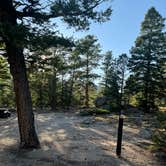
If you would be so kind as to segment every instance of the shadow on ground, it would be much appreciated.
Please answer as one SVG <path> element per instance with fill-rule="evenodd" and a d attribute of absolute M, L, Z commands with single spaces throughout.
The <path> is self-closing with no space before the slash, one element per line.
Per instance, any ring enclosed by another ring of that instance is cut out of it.
<path fill-rule="evenodd" d="M 112 118 L 109 114 L 109 117 L 100 118 L 92 117 L 81 117 L 72 113 L 73 114 L 65 113 L 47 113 L 43 114 L 35 114 L 36 118 L 36 127 L 41 143 L 42 149 L 30 151 L 18 151 L 18 137 L 19 139 L 17 120 L 16 115 L 14 115 L 10 118 L 6 120 L 0 120 L 0 160 L 1 166 L 36 166 L 40 165 L 47 166 L 105 166 L 122 166 L 131 165 L 135 166 L 140 165 L 140 166 L 147 165 L 157 165 L 158 166 L 163 164 L 163 162 L 159 161 L 145 148 L 140 146 L 141 142 L 145 142 L 149 141 L 151 144 L 150 140 L 145 140 L 140 134 L 140 128 L 142 127 L 137 128 L 130 123 L 126 123 L 124 127 L 124 139 L 122 151 L 122 158 L 118 158 L 115 154 L 116 147 L 117 125 L 117 118 Z"/>

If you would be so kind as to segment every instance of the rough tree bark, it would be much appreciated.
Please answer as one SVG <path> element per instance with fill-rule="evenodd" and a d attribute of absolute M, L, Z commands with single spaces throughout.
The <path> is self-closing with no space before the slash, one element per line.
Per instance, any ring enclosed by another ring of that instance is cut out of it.
<path fill-rule="evenodd" d="M 8 63 L 9 61 L 10 66 L 10 70 L 13 77 L 14 85 L 14 89 L 16 96 L 16 102 L 17 108 L 18 120 L 20 136 L 20 147 L 23 148 L 39 148 L 40 146 L 38 138 L 35 130 L 34 123 L 34 116 L 32 110 L 32 104 L 27 77 L 26 73 L 25 60 L 24 62 L 23 50 L 18 48 L 15 48 L 10 45 L 7 45 Z"/>
<path fill-rule="evenodd" d="M 8 61 L 10 65 L 10 71 L 13 77 L 15 94 L 16 96 L 16 101 L 18 120 L 20 136 L 20 148 L 27 148 L 25 149 L 34 148 L 39 148 L 40 144 L 35 130 L 34 121 L 34 116 L 32 110 L 32 104 L 31 97 L 29 89 L 28 81 L 26 71 L 25 62 L 23 54 L 23 48 L 17 46 L 17 44 L 13 42 L 13 38 L 6 32 L 2 37 L 4 41 L 6 46 L 6 50 L 8 58 Z M 0 4 L 0 23 L 8 26 L 15 27 L 17 26 L 17 20 L 14 7 L 12 5 L 12 0 L 2 0 Z"/>

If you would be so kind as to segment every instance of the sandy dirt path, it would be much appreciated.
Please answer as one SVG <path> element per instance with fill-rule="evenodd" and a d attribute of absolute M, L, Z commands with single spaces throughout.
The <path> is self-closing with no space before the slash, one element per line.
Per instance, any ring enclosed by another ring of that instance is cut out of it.
<path fill-rule="evenodd" d="M 144 122 L 142 117 L 138 117 L 137 121 L 125 119 L 124 124 L 122 156 L 120 159 L 115 155 L 116 147 L 117 127 L 118 121 L 116 116 L 110 115 L 102 117 L 97 117 L 93 116 L 89 117 L 82 117 L 73 113 L 44 113 L 42 114 L 35 114 L 36 122 L 36 127 L 41 143 L 42 149 L 30 151 L 19 151 L 18 148 L 19 135 L 16 115 L 14 114 L 8 119 L 0 119 L 0 166 L 71 166 L 162 166 L 166 165 L 165 159 L 159 159 L 156 154 L 151 152 L 147 147 L 148 147 L 154 143 L 150 140 L 151 128 Z"/>

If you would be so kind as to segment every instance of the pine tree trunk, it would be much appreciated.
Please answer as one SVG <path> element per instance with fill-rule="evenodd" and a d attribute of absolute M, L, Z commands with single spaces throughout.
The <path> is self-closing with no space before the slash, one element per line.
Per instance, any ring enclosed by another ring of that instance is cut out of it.
<path fill-rule="evenodd" d="M 87 54 L 86 68 L 86 78 L 87 76 L 86 80 L 85 91 L 85 104 L 88 109 L 89 105 L 89 57 Z"/>
<path fill-rule="evenodd" d="M 16 96 L 16 104 L 17 108 L 18 120 L 20 136 L 20 148 L 26 148 L 24 149 L 35 148 L 39 148 L 40 144 L 35 130 L 34 121 L 34 115 L 32 109 L 32 104 L 27 77 L 26 72 L 25 62 L 23 54 L 23 49 L 17 48 L 9 44 L 5 47 L 7 47 L 8 61 L 10 65 L 10 71 L 13 77 L 15 94 Z"/>
<path fill-rule="evenodd" d="M 39 88 L 38 94 L 39 94 L 38 100 L 39 108 L 42 109 L 43 109 L 43 101 L 42 88 L 42 84 L 40 83 L 38 88 Z"/>
<path fill-rule="evenodd" d="M 50 102 L 51 110 L 55 111 L 56 110 L 57 102 L 57 76 L 56 72 L 55 72 L 53 77 L 51 78 L 50 89 L 49 88 L 50 94 Z"/>
<path fill-rule="evenodd" d="M 73 69 L 72 74 L 71 82 L 69 96 L 69 105 L 70 107 L 72 103 L 73 93 L 74 80 L 75 74 L 75 69 Z"/>
<path fill-rule="evenodd" d="M 62 71 L 61 80 L 61 106 L 65 107 L 64 106 L 64 75 Z"/>
<path fill-rule="evenodd" d="M 85 93 L 85 97 L 86 101 L 85 99 L 85 104 L 88 109 L 89 105 L 89 87 L 87 83 L 86 82 Z"/>
<path fill-rule="evenodd" d="M 15 94 L 16 96 L 16 104 L 17 108 L 18 120 L 20 135 L 20 148 L 39 148 L 40 144 L 35 130 L 34 121 L 34 116 L 32 110 L 32 104 L 27 77 L 26 72 L 25 62 L 23 54 L 23 49 L 15 45 L 19 43 L 14 43 L 13 38 L 13 33 L 12 28 L 17 28 L 17 19 L 15 10 L 13 6 L 13 1 L 11 0 L 1 0 L 0 3 L 0 19 L 1 25 L 2 23 L 1 30 L 5 32 L 2 36 L 6 46 L 7 55 L 8 57 L 8 61 L 10 65 L 10 71 L 13 77 Z"/>

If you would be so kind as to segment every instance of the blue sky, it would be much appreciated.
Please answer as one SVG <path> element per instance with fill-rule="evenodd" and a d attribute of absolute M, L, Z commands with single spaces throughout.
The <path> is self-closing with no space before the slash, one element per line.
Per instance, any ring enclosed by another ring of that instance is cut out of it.
<path fill-rule="evenodd" d="M 62 25 L 60 27 L 60 32 L 61 32 L 65 35 L 69 36 L 73 36 L 76 38 L 80 38 L 85 36 L 86 35 L 91 34 L 96 35 L 102 47 L 103 52 L 105 52 L 109 50 L 112 50 L 115 57 L 121 54 L 121 53 L 125 53 L 129 54 L 129 50 L 134 44 L 135 39 L 139 35 L 141 23 L 144 19 L 144 17 L 147 11 L 150 7 L 154 6 L 159 13 L 164 17 L 166 17 L 166 0 L 112 0 L 111 4 L 113 11 L 110 21 L 106 23 L 100 24 L 95 23 L 97 24 L 92 23 L 89 31 L 79 32 L 78 32 L 73 31 L 75 30 L 63 28 L 66 26 Z"/>

